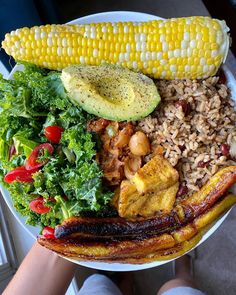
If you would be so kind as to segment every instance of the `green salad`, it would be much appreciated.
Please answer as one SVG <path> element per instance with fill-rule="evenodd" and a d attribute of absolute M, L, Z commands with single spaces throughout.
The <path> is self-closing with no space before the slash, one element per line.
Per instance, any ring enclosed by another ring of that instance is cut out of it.
<path fill-rule="evenodd" d="M 95 160 L 96 150 L 98 143 L 93 134 L 86 131 L 87 122 L 93 117 L 73 104 L 68 98 L 61 81 L 59 72 L 50 71 L 26 64 L 24 71 L 15 72 L 13 80 L 6 80 L 0 75 L 0 175 L 1 181 L 11 194 L 15 209 L 27 218 L 27 224 L 38 225 L 42 228 L 47 226 L 53 228 L 68 217 L 82 215 L 105 215 L 112 212 L 109 202 L 113 195 L 102 183 L 102 172 Z"/>

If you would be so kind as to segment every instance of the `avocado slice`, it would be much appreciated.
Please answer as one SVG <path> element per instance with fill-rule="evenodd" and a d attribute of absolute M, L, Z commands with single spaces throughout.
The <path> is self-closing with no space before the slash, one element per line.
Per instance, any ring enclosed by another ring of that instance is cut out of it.
<path fill-rule="evenodd" d="M 103 118 L 115 121 L 129 121 L 138 120 L 147 116 L 155 109 L 160 100 L 159 94 L 153 80 L 143 74 L 134 72 L 122 67 L 104 64 L 99 66 L 77 65 L 70 66 L 62 70 L 61 79 L 70 99 L 76 104 L 80 105 L 87 112 Z"/>

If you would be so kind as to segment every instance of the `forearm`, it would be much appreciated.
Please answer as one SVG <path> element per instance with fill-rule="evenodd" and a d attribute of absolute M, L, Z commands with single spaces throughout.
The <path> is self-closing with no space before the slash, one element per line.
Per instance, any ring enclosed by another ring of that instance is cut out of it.
<path fill-rule="evenodd" d="M 19 295 L 24 295 L 28 294 L 41 295 L 41 294 L 48 295 L 54 294 L 55 295 L 65 294 L 66 291 L 73 277 L 76 267 L 76 265 L 60 257 L 51 251 L 50 251 L 36 243 L 34 245 L 22 263 L 17 272 L 3 293 L 3 295 L 10 295 L 14 294 Z"/>

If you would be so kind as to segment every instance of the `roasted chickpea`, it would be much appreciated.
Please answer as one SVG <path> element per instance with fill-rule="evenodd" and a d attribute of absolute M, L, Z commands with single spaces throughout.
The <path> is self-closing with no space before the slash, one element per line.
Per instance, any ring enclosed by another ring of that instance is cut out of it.
<path fill-rule="evenodd" d="M 127 179 L 132 179 L 134 175 L 140 168 L 142 164 L 142 161 L 141 156 L 138 156 L 130 155 L 128 159 L 126 159 L 124 166 L 124 172 Z"/>
<path fill-rule="evenodd" d="M 141 131 L 137 131 L 134 135 L 131 136 L 129 143 L 129 147 L 132 154 L 138 156 L 143 156 L 149 153 L 150 151 L 150 144 L 149 140 L 146 135 L 142 132 Z"/>

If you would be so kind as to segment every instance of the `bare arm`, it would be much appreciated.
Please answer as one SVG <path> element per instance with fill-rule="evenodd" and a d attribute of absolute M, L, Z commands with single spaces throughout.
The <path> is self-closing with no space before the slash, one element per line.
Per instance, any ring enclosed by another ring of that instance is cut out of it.
<path fill-rule="evenodd" d="M 35 243 L 32 248 L 23 261 L 15 275 L 3 293 L 3 295 L 10 295 L 14 294 L 21 295 L 29 294 L 40 295 L 49 295 L 53 294 L 58 295 L 65 294 L 66 291 L 73 277 L 76 267 L 76 265 L 60 257 L 56 254 L 51 251 L 44 248 L 37 243 Z"/>

